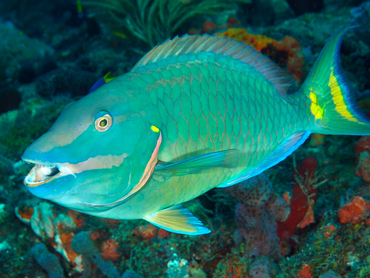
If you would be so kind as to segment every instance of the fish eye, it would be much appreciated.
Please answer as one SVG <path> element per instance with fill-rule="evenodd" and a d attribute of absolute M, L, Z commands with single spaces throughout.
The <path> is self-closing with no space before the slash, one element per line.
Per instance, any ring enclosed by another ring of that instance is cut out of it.
<path fill-rule="evenodd" d="M 109 112 L 105 111 L 101 111 L 97 114 L 95 122 L 95 128 L 100 132 L 104 132 L 106 131 L 112 126 L 113 120 Z"/>

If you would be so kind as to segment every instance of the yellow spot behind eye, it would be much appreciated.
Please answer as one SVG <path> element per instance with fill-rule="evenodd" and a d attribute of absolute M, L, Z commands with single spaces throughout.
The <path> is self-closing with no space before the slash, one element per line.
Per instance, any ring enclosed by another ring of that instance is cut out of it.
<path fill-rule="evenodd" d="M 151 128 L 154 132 L 159 132 L 159 129 L 156 127 L 152 125 Z"/>

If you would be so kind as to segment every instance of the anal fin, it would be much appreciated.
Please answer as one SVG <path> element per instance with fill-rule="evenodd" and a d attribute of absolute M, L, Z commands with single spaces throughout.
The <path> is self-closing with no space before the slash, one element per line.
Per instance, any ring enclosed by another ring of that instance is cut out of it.
<path fill-rule="evenodd" d="M 221 188 L 228 187 L 257 175 L 270 168 L 282 161 L 288 156 L 294 152 L 298 147 L 304 143 L 311 133 L 308 131 L 303 131 L 294 134 L 289 137 L 283 141 L 281 145 L 280 145 L 269 155 L 261 161 L 255 167 L 251 169 L 246 172 L 242 173 L 234 179 L 216 187 Z"/>
<path fill-rule="evenodd" d="M 195 217 L 191 213 L 188 209 L 183 207 L 180 205 L 175 205 L 147 216 L 143 218 L 152 224 L 168 231 L 182 234 L 193 235 L 198 235 L 210 233 L 211 231 L 207 228 Z"/>

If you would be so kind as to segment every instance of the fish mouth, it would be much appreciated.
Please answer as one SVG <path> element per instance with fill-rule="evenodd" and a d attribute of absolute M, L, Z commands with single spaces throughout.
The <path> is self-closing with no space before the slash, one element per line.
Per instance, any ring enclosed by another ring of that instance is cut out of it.
<path fill-rule="evenodd" d="M 32 187 L 36 187 L 43 184 L 47 183 L 56 178 L 70 174 L 72 174 L 72 171 L 67 167 L 63 165 L 55 164 L 44 164 L 42 163 L 29 160 L 23 160 L 29 163 L 35 164 L 35 165 L 24 179 L 24 184 L 27 186 Z"/>

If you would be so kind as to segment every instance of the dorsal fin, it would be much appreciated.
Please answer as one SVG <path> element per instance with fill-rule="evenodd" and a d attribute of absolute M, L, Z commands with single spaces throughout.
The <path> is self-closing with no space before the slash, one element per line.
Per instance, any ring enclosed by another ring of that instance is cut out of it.
<path fill-rule="evenodd" d="M 224 37 L 220 37 L 216 35 L 211 35 L 205 34 L 203 35 L 185 35 L 181 37 L 176 36 L 175 38 L 169 39 L 155 47 L 150 51 L 136 64 L 132 70 L 133 72 L 140 67 L 173 56 L 178 56 L 182 54 L 193 54 L 205 52 L 230 56 L 234 59 L 236 59 L 249 65 L 259 72 L 271 83 L 276 87 L 279 94 L 286 99 L 287 92 L 289 88 L 294 82 L 294 78 L 288 73 L 282 69 L 272 61 L 268 57 L 257 51 L 252 47 L 240 42 Z"/>

